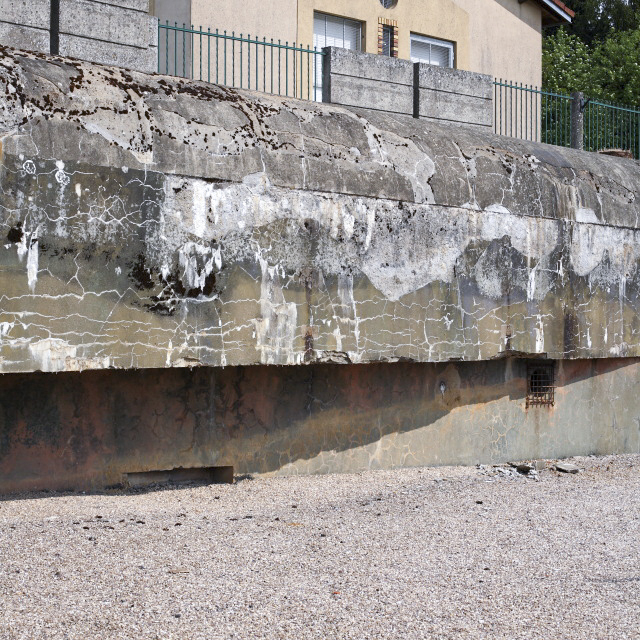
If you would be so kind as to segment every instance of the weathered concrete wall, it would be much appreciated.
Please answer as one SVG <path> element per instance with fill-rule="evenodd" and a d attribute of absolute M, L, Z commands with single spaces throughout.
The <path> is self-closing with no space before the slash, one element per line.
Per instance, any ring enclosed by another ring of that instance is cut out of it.
<path fill-rule="evenodd" d="M 101 63 L 125 67 L 151 73 L 157 70 L 158 60 L 158 35 L 157 20 L 149 15 L 149 0 L 60 0 L 60 54 Z"/>
<path fill-rule="evenodd" d="M 352 51 L 334 47 L 326 47 L 323 62 L 322 102 L 353 108 L 363 108 L 391 114 L 406 115 L 432 120 L 491 128 L 493 123 L 493 81 L 490 76 L 454 69 L 450 69 L 383 56 Z"/>
<path fill-rule="evenodd" d="M 363 107 L 393 114 L 414 115 L 414 65 L 411 61 L 368 53 L 362 53 L 335 47 L 325 47 L 323 62 L 322 102 L 349 107 Z"/>
<path fill-rule="evenodd" d="M 149 0 L 60 0 L 58 22 L 60 55 L 130 68 L 150 73 L 157 70 L 158 58 L 157 19 L 149 16 Z M 0 0 L 0 44 L 27 50 L 50 53 L 51 8 L 50 0 Z"/>
<path fill-rule="evenodd" d="M 454 123 L 472 125 L 491 129 L 493 124 L 493 80 L 491 76 L 452 69 L 448 69 L 426 64 L 415 64 L 415 115 L 432 120 L 442 120 Z"/>
<path fill-rule="evenodd" d="M 344 366 L 322 364 L 275 367 L 266 366 L 128 371 L 97 371 L 57 374 L 16 374 L 0 376 L 0 490 L 4 492 L 43 488 L 56 489 L 99 487 L 122 482 L 126 473 L 180 467 L 233 465 L 236 472 L 287 474 L 341 472 L 414 465 L 471 464 L 594 453 L 636 452 L 640 450 L 640 395 L 636 392 L 640 371 L 640 359 L 573 360 L 558 364 L 556 406 L 525 409 L 526 363 L 520 359 L 487 362 L 427 364 L 402 362 Z"/>
<path fill-rule="evenodd" d="M 121 482 L 124 473 L 184 466 L 233 465 L 237 472 L 282 473 L 341 471 L 418 464 L 468 463 L 639 449 L 639 265 L 640 163 L 497 137 L 481 130 L 323 104 L 306 103 L 0 48 L 0 305 L 0 373 L 0 422 L 0 491 L 91 486 Z M 558 358 L 556 406 L 525 408 L 526 354 Z"/>
<path fill-rule="evenodd" d="M 50 38 L 49 34 L 50 20 L 50 0 L 0 0 L 0 44 L 28 50 L 39 51 L 48 53 L 50 49 Z"/>
<path fill-rule="evenodd" d="M 141 368 L 339 362 L 486 360 L 509 349 L 559 358 L 638 356 L 640 165 L 633 161 L 550 147 L 412 119 L 276 98 L 198 83 L 3 50 L 0 59 L 0 141 L 2 145 L 0 227 L 0 372 L 75 371 L 93 368 Z"/>

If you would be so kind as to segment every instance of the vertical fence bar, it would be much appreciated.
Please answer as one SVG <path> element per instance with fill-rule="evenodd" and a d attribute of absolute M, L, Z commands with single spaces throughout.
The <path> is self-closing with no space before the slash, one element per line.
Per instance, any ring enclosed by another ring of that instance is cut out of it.
<path fill-rule="evenodd" d="M 499 132 L 502 136 L 503 129 L 502 124 L 503 126 L 503 106 L 502 108 L 503 99 L 502 101 L 503 96 L 503 92 L 502 79 L 500 79 L 500 130 Z"/>
<path fill-rule="evenodd" d="M 183 23 L 182 38 L 182 50 L 183 48 L 182 54 L 183 58 L 182 59 L 182 77 L 186 77 L 186 38 L 185 23 Z"/>
<path fill-rule="evenodd" d="M 167 19 L 167 28 L 165 34 L 165 41 L 164 45 L 165 49 L 164 54 L 165 52 L 165 58 L 167 63 L 164 71 L 168 76 L 169 72 L 169 22 Z"/>
<path fill-rule="evenodd" d="M 310 70 L 311 64 L 310 66 L 310 61 L 309 44 L 307 47 L 308 51 L 307 52 L 307 100 L 310 100 Z M 315 99 L 315 94 L 314 97 Z"/>

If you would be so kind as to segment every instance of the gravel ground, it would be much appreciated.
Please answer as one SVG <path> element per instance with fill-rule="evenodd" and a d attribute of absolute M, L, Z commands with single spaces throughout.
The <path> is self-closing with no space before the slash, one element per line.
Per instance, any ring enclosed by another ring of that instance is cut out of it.
<path fill-rule="evenodd" d="M 106 494 L 31 494 L 0 501 L 0 638 L 243 638 L 508 638 L 640 638 L 640 456 L 572 458 L 582 471 L 574 476 L 547 469 L 531 480 L 507 468 L 439 468 L 368 472 L 364 474 L 240 480 L 234 485 L 170 487 Z"/>

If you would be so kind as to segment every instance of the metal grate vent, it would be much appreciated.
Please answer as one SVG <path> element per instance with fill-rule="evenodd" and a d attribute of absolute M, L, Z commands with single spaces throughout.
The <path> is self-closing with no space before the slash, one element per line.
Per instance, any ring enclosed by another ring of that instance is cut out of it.
<path fill-rule="evenodd" d="M 554 406 L 555 381 L 554 376 L 554 363 L 533 363 L 528 365 L 527 370 L 527 407 L 534 406 Z"/>

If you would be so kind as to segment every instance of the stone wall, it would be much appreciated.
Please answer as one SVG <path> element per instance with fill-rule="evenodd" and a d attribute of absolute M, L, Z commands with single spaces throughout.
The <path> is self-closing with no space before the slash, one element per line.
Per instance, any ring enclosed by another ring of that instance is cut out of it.
<path fill-rule="evenodd" d="M 363 107 L 388 113 L 407 115 L 414 115 L 414 65 L 411 61 L 372 54 L 356 52 L 336 47 L 324 48 L 322 102 L 349 107 Z"/>
<path fill-rule="evenodd" d="M 391 114 L 397 114 L 491 129 L 493 122 L 493 82 L 490 76 L 454 69 L 448 69 L 412 61 L 330 47 L 324 49 L 322 98 L 324 102 L 352 108 L 364 108 Z"/>
<path fill-rule="evenodd" d="M 22 49 L 50 53 L 50 0 L 0 0 L 0 44 Z"/>
<path fill-rule="evenodd" d="M 0 44 L 27 50 L 51 53 L 52 32 L 57 35 L 58 51 L 60 55 L 150 72 L 157 70 L 157 49 L 158 43 L 157 20 L 149 15 L 149 0 L 59 0 L 59 16 L 52 16 L 50 0 L 0 0 Z"/>

